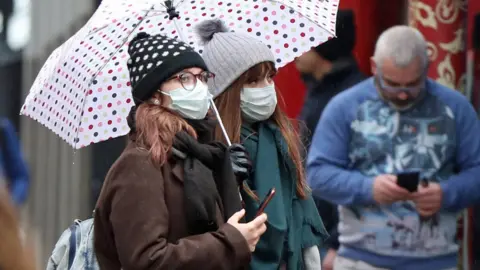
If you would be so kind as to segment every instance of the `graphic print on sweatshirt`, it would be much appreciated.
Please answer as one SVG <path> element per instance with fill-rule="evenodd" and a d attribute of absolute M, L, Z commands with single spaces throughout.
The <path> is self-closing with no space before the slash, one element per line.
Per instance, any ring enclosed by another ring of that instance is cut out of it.
<path fill-rule="evenodd" d="M 433 95 L 428 94 L 423 101 L 410 110 L 403 112 L 398 112 L 379 99 L 366 100 L 358 108 L 355 120 L 351 122 L 351 136 L 349 158 L 351 167 L 367 176 L 374 177 L 381 174 L 395 174 L 407 171 L 420 171 L 422 177 L 441 181 L 448 178 L 454 171 L 456 142 L 455 123 L 455 118 L 451 109 Z M 422 221 L 415 209 L 413 202 L 399 202 L 389 206 L 380 206 L 340 208 L 340 212 L 342 223 L 339 228 L 342 235 L 341 240 L 350 246 L 372 251 L 378 254 L 394 256 L 423 257 L 451 253 L 457 246 L 448 246 L 453 240 L 457 231 L 450 229 L 456 227 L 456 213 L 443 213 Z"/>

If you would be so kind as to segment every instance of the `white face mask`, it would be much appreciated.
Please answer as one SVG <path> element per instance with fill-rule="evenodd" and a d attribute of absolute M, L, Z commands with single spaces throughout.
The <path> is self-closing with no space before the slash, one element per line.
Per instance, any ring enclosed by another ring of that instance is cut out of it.
<path fill-rule="evenodd" d="M 190 119 L 201 119 L 205 118 L 207 113 L 210 106 L 210 101 L 212 97 L 208 90 L 208 86 L 202 82 L 197 81 L 196 85 L 194 89 L 190 91 L 186 90 L 182 87 L 172 90 L 168 92 L 160 92 L 170 97 L 172 101 L 169 108 L 177 112 L 185 118 Z"/>
<path fill-rule="evenodd" d="M 244 88 L 241 92 L 241 108 L 244 118 L 248 121 L 256 122 L 263 121 L 267 120 L 273 113 L 276 107 L 277 103 L 277 98 L 274 83 L 265 87 L 259 88 Z"/>

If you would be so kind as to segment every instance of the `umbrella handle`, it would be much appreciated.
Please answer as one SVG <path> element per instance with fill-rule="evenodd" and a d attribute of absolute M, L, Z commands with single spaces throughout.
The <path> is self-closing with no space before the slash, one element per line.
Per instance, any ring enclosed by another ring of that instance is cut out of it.
<path fill-rule="evenodd" d="M 179 13 L 175 10 L 177 9 L 173 6 L 173 2 L 171 0 L 167 0 L 164 2 L 167 10 L 167 12 L 169 16 L 169 20 L 172 20 L 178 34 L 179 39 L 184 42 L 187 43 L 187 41 L 183 35 L 182 30 L 177 23 L 177 19 L 179 18 Z"/>
<path fill-rule="evenodd" d="M 214 102 L 213 99 L 210 99 L 211 106 L 214 111 L 215 114 L 219 124 L 222 130 L 224 136 L 226 140 L 228 146 L 231 146 L 231 142 L 227 133 L 224 126 L 218 111 Z"/>
<path fill-rule="evenodd" d="M 173 3 L 171 0 L 167 0 L 164 2 L 167 10 L 167 12 L 169 15 L 169 19 L 172 20 L 179 17 L 179 13 L 177 12 L 175 6 L 174 8 Z"/>

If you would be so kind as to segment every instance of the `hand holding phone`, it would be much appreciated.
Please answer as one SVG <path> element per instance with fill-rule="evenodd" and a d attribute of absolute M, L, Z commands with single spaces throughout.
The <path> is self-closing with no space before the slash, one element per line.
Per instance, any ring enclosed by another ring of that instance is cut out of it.
<path fill-rule="evenodd" d="M 257 244 L 260 238 L 267 229 L 266 225 L 267 217 L 265 213 L 257 217 L 249 223 L 244 223 L 240 221 L 245 216 L 245 210 L 243 209 L 231 216 L 227 222 L 238 230 L 243 236 L 247 242 L 249 246 L 251 252 L 254 252 Z"/>
<path fill-rule="evenodd" d="M 275 194 L 275 188 L 271 188 L 263 200 L 258 208 L 256 215 L 257 216 L 261 215 L 264 211 L 264 210 Z"/>
<path fill-rule="evenodd" d="M 373 185 L 373 197 L 376 202 L 381 205 L 388 205 L 398 201 L 402 201 L 406 200 L 410 196 L 410 192 L 406 189 L 398 185 L 397 179 L 397 175 L 386 174 L 382 174 L 384 175 L 379 175 L 375 177 Z"/>
<path fill-rule="evenodd" d="M 416 192 L 418 188 L 418 186 L 420 182 L 420 174 L 417 170 L 417 172 L 405 172 L 397 174 L 397 185 L 409 191 L 410 192 Z"/>

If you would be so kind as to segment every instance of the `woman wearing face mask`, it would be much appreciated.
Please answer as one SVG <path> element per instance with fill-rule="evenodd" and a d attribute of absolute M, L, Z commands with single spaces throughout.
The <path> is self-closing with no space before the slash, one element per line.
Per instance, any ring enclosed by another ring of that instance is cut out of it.
<path fill-rule="evenodd" d="M 230 140 L 234 143 L 241 143 L 246 147 L 253 164 L 253 172 L 243 185 L 261 199 L 266 195 L 270 188 L 275 187 L 276 194 L 265 209 L 268 216 L 268 229 L 258 243 L 250 265 L 253 270 L 268 269 L 320 269 L 320 260 L 318 246 L 322 243 L 326 233 L 306 183 L 301 157 L 301 146 L 298 135 L 285 115 L 277 105 L 277 97 L 275 87 L 272 79 L 275 74 L 274 59 L 273 54 L 267 46 L 249 36 L 228 31 L 221 20 L 209 20 L 198 25 L 197 32 L 203 42 L 203 57 L 209 69 L 216 74 L 215 79 L 208 82 Z M 252 220 L 255 216 L 258 205 L 258 200 L 245 191 L 243 195 L 247 220 Z M 221 130 L 216 128 L 216 140 L 223 140 Z"/>
<path fill-rule="evenodd" d="M 247 267 L 256 243 L 265 230 L 266 215 L 262 215 L 249 223 L 240 223 L 244 212 L 241 208 L 234 172 L 240 173 L 249 165 L 233 160 L 236 169 L 232 170 L 231 160 L 226 147 L 219 143 L 207 145 L 197 142 L 197 131 L 188 121 L 204 119 L 209 108 L 210 96 L 206 82 L 214 76 L 207 69 L 203 59 L 186 44 L 160 35 L 154 37 L 142 32 L 130 42 L 129 49 L 130 59 L 128 63 L 133 95 L 136 105 L 128 117 L 131 130 L 129 136 L 130 142 L 108 173 L 95 210 L 94 245 L 100 268 L 105 270 L 158 269 L 240 269 Z M 236 149 L 235 157 L 243 156 Z"/>

